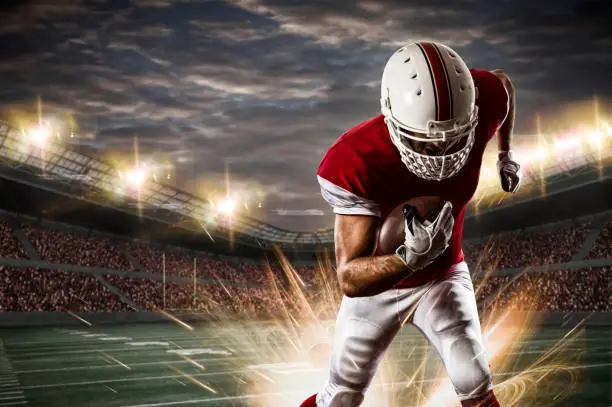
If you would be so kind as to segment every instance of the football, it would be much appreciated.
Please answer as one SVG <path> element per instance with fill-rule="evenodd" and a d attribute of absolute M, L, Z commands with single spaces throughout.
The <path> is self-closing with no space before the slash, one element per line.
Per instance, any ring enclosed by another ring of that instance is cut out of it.
<path fill-rule="evenodd" d="M 433 221 L 443 206 L 444 202 L 441 197 L 431 196 L 424 196 L 410 199 L 397 206 L 385 219 L 379 230 L 376 247 L 374 251 L 374 255 L 393 254 L 399 246 L 403 244 L 405 239 L 404 222 L 403 209 L 404 205 L 410 205 L 414 207 L 418 215 L 423 219 Z"/>

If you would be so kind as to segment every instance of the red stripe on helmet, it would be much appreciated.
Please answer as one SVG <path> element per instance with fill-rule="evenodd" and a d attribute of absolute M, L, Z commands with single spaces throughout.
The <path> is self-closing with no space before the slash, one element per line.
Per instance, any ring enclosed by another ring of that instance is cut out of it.
<path fill-rule="evenodd" d="M 419 44 L 423 51 L 429 65 L 432 73 L 437 104 L 437 121 L 443 121 L 450 120 L 452 113 L 452 98 L 450 85 L 445 65 L 438 50 L 433 43 L 425 42 L 421 42 Z"/>

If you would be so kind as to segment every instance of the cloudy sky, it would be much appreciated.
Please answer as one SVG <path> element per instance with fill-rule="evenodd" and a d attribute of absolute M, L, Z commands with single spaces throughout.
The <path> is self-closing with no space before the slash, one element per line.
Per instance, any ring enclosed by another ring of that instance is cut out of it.
<path fill-rule="evenodd" d="M 602 98 L 612 97 L 612 58 L 611 1 L 527 0 L 465 0 L 443 1 L 374 0 L 370 1 L 238 0 L 3 0 L 0 6 L 0 103 L 4 111 L 35 105 L 37 94 L 43 98 L 46 111 L 60 116 L 74 114 L 82 139 L 77 142 L 105 151 L 129 151 L 137 134 L 142 153 L 155 153 L 173 165 L 179 185 L 200 193 L 217 188 L 226 167 L 230 169 L 232 185 L 264 198 L 264 208 L 257 215 L 278 226 L 309 231 L 330 226 L 331 212 L 320 197 L 315 172 L 323 153 L 343 131 L 378 113 L 379 81 L 385 61 L 398 46 L 417 39 L 435 39 L 454 47 L 471 66 L 486 69 L 503 68 L 512 76 L 518 93 L 517 133 L 532 133 L 535 112 L 552 109 L 598 94 Z"/>

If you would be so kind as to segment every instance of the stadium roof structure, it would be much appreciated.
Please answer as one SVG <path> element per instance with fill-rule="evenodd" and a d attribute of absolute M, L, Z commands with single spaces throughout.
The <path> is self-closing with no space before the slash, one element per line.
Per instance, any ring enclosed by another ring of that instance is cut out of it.
<path fill-rule="evenodd" d="M 187 192 L 153 180 L 147 181 L 147 187 L 136 196 L 132 191 L 117 192 L 119 177 L 117 169 L 112 165 L 89 154 L 78 151 L 74 146 L 51 139 L 47 140 L 43 147 L 30 144 L 22 132 L 5 122 L 0 122 L 0 176 L 59 193 L 140 216 L 184 227 L 199 233 L 205 232 L 218 238 L 224 238 L 223 233 L 216 228 L 216 223 L 212 220 L 217 212 L 209 203 Z M 549 194 L 612 178 L 612 168 L 606 164 L 612 157 L 610 149 L 604 149 L 598 163 L 592 157 L 572 156 L 562 162 L 563 167 L 559 169 L 559 163 L 553 161 L 528 174 L 519 194 L 512 196 L 500 192 L 498 184 L 479 185 L 479 189 L 466 214 L 466 218 L 503 207 L 538 198 L 542 195 L 541 186 L 545 185 Z M 310 250 L 314 247 L 333 245 L 333 228 L 315 232 L 301 232 L 282 229 L 237 212 L 231 220 L 233 238 L 243 244 L 255 247 L 268 248 L 275 244 L 285 248 Z"/>
<path fill-rule="evenodd" d="M 180 222 L 180 218 L 190 218 L 200 225 L 200 231 L 218 236 L 214 222 L 209 221 L 217 214 L 211 204 L 189 193 L 153 180 L 147 182 L 147 188 L 135 195 L 135 191 L 123 191 L 123 197 L 117 198 L 117 186 L 119 179 L 117 169 L 110 164 L 87 154 L 80 152 L 74 147 L 51 140 L 47 140 L 43 148 L 29 145 L 22 132 L 5 122 L 0 122 L 0 161 L 2 165 L 0 176 L 22 181 L 34 186 L 73 196 L 107 206 L 114 206 L 123 211 L 131 210 L 134 215 L 155 218 L 164 221 Z M 231 225 L 236 238 L 246 244 L 264 246 L 279 244 L 283 246 L 308 246 L 325 245 L 334 241 L 331 230 L 319 232 L 301 232 L 291 231 L 276 227 L 243 214 L 237 213 L 232 218 Z"/>

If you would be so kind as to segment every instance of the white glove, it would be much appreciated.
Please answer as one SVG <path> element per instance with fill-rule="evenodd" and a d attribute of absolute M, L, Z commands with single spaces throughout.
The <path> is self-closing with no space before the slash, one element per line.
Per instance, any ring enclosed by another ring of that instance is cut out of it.
<path fill-rule="evenodd" d="M 505 192 L 513 193 L 517 191 L 521 182 L 521 178 L 520 165 L 512 159 L 512 155 L 510 151 L 501 151 L 498 156 L 497 169 L 499 175 L 502 188 Z"/>
<path fill-rule="evenodd" d="M 408 205 L 404 206 L 405 232 L 405 243 L 396 250 L 396 253 L 411 270 L 419 270 L 429 265 L 448 248 L 450 239 L 452 235 L 454 223 L 454 219 L 452 215 L 452 204 L 447 201 L 433 222 L 421 219 L 417 214 L 413 207 Z"/>

